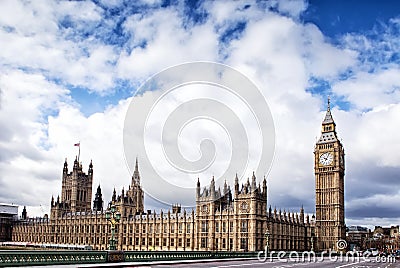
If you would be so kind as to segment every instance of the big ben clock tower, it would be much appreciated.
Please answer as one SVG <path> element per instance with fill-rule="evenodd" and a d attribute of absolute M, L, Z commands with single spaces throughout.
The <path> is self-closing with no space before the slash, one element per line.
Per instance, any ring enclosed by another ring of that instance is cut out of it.
<path fill-rule="evenodd" d="M 344 204 L 344 173 L 345 169 L 344 156 L 344 148 L 337 136 L 336 129 L 336 125 L 332 117 L 330 107 L 330 102 L 328 98 L 328 108 L 324 119 L 322 123 L 322 131 L 320 139 L 316 142 L 314 153 L 314 165 L 316 189 L 316 222 L 317 250 L 338 250 L 337 241 L 345 239 Z"/>

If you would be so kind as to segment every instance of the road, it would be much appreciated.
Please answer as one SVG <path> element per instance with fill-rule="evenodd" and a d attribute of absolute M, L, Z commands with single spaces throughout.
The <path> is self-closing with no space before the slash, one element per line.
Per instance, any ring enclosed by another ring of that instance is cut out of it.
<path fill-rule="evenodd" d="M 367 268 L 371 267 L 378 268 L 400 268 L 400 260 L 391 259 L 387 260 L 381 260 L 373 258 L 367 260 L 361 259 L 363 258 L 346 260 L 346 258 L 334 260 L 327 258 L 322 259 L 317 258 L 313 261 L 292 258 L 291 260 L 287 259 L 277 260 L 278 259 L 268 260 L 264 262 L 257 259 L 227 260 L 193 260 L 171 261 L 145 262 L 117 263 L 69 265 L 37 266 L 35 268 L 43 267 L 44 268 L 64 268 L 77 267 L 84 268 L 95 267 L 99 268 L 106 267 L 155 267 L 190 267 L 194 268 L 199 267 L 222 268 L 250 267 L 263 268 L 263 267 L 270 268 L 304 268 L 308 267 L 315 268 Z"/>
<path fill-rule="evenodd" d="M 383 262 L 376 262 L 376 260 L 351 260 L 347 261 L 338 259 L 339 260 L 331 260 L 325 257 L 325 259 L 312 262 L 297 260 L 278 261 L 278 260 L 262 262 L 258 260 L 237 260 L 215 261 L 210 261 L 199 263 L 192 263 L 188 262 L 176 264 L 177 263 L 159 264 L 154 263 L 144 266 L 139 267 L 205 267 L 218 268 L 251 267 L 284 268 L 294 268 L 313 267 L 317 268 L 321 267 L 328 268 L 340 268 L 344 267 L 349 268 L 367 268 L 371 267 L 380 268 L 391 268 L 400 267 L 400 260 L 391 260 Z M 138 267 L 136 265 L 131 266 L 127 265 L 126 267 Z"/>

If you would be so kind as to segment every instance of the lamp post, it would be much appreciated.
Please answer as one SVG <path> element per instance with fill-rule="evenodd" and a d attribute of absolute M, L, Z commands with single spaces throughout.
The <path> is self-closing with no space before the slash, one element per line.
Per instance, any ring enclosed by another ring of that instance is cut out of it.
<path fill-rule="evenodd" d="M 268 256 L 269 248 L 269 241 L 270 233 L 268 228 L 267 227 L 265 235 L 266 245 L 265 244 L 266 250 L 265 248 L 266 252 L 266 256 Z"/>
<path fill-rule="evenodd" d="M 105 214 L 106 219 L 110 222 L 111 226 L 111 237 L 109 240 L 109 250 L 116 250 L 116 244 L 117 240 L 114 238 L 115 234 L 115 225 L 118 224 L 121 218 L 121 213 L 117 211 L 115 205 L 112 205 L 109 210 L 106 211 Z"/>
<path fill-rule="evenodd" d="M 314 251 L 314 236 L 311 236 L 310 240 L 311 238 L 311 251 Z"/>

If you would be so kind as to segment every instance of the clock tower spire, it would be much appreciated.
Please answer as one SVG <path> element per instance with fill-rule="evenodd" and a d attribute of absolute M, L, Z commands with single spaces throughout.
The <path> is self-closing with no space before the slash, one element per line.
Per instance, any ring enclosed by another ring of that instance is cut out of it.
<path fill-rule="evenodd" d="M 321 135 L 315 146 L 314 153 L 314 165 L 316 192 L 316 228 L 317 244 L 318 250 L 338 250 L 337 241 L 345 239 L 344 204 L 344 173 L 345 169 L 344 162 L 344 148 L 337 136 L 335 123 L 332 116 L 330 106 L 330 100 L 328 97 L 328 105 L 325 117 L 322 123 Z"/>

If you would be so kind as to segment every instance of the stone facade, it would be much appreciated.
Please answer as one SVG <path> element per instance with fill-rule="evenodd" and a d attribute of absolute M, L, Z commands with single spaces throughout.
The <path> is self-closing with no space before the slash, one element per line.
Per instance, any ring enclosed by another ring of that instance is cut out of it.
<path fill-rule="evenodd" d="M 82 211 L 87 211 L 91 210 L 92 189 L 93 175 L 93 166 L 92 162 L 90 162 L 87 175 L 82 169 L 82 165 L 78 163 L 77 157 L 74 162 L 73 168 L 72 172 L 68 173 L 68 168 L 67 159 L 65 159 L 62 176 L 62 185 L 61 202 L 58 196 L 56 202 L 52 196 L 51 203 L 51 218 L 56 218 L 68 212 L 70 213 L 74 213 Z"/>
<path fill-rule="evenodd" d="M 344 211 L 344 149 L 337 136 L 329 105 L 323 125 L 322 135 L 315 147 L 316 207 L 316 221 L 305 214 L 302 207 L 298 213 L 282 211 L 267 207 L 267 182 L 265 177 L 258 185 L 255 174 L 239 187 L 239 178 L 235 177 L 233 189 L 225 182 L 223 189 L 217 188 L 213 177 L 209 187 L 202 188 L 198 180 L 196 190 L 196 208 L 190 211 L 182 210 L 179 205 L 173 205 L 172 210 L 156 212 L 144 210 L 144 194 L 141 186 L 138 161 L 127 192 L 123 188 L 119 195 L 114 191 L 109 205 L 115 205 L 122 217 L 116 229 L 118 250 L 179 250 L 236 251 L 252 251 L 263 250 L 266 244 L 265 232 L 269 231 L 269 250 L 288 250 L 335 249 L 337 240 L 345 238 Z M 112 227 L 105 218 L 101 190 L 98 186 L 92 210 L 90 207 L 94 164 L 90 163 L 87 175 L 82 170 L 82 166 L 75 160 L 72 173 L 68 173 L 68 164 L 64 163 L 61 200 L 51 201 L 51 218 L 27 219 L 16 222 L 12 234 L 12 241 L 88 245 L 98 250 L 106 250 Z"/>
<path fill-rule="evenodd" d="M 317 249 L 322 251 L 325 250 L 338 250 L 337 241 L 346 239 L 346 231 L 344 213 L 344 175 L 345 169 L 344 150 L 343 146 L 337 136 L 336 129 L 336 125 L 331 114 L 329 99 L 328 106 L 325 118 L 322 123 L 322 131 L 320 139 L 316 142 L 314 153 L 315 189 L 316 187 L 316 223 Z"/>
<path fill-rule="evenodd" d="M 310 249 L 310 238 L 313 227 L 310 223 L 309 217 L 304 215 L 303 208 L 298 214 L 282 212 L 267 206 L 267 183 L 265 177 L 262 184 L 257 186 L 255 174 L 245 184 L 240 187 L 236 176 L 233 193 L 229 186 L 225 183 L 223 190 L 215 188 L 214 177 L 209 187 L 202 190 L 198 181 L 196 192 L 196 209 L 190 211 L 182 210 L 179 205 L 174 205 L 172 211 L 156 213 L 155 211 L 144 211 L 143 202 L 144 197 L 140 182 L 138 163 L 127 191 L 122 190 L 120 195 L 117 195 L 115 189 L 110 204 L 115 205 L 122 215 L 121 222 L 117 225 L 118 249 L 127 250 L 197 250 L 230 251 L 252 251 L 265 249 L 265 233 L 268 227 L 270 234 L 270 250 L 303 250 Z M 103 202 L 101 198 L 101 190 L 98 186 L 94 208 L 73 212 L 68 194 L 51 201 L 51 217 L 20 220 L 14 225 L 12 237 L 13 241 L 22 242 L 88 245 L 99 250 L 106 250 L 111 230 L 104 213 L 98 204 Z M 75 162 L 76 170 L 72 171 L 82 175 L 71 177 L 77 179 L 86 178 L 80 166 Z M 89 174 L 93 174 L 93 165 L 90 163 Z M 70 182 L 72 186 L 78 183 Z M 64 164 L 64 173 L 67 165 Z"/>
<path fill-rule="evenodd" d="M 265 177 L 262 185 L 257 186 L 254 172 L 251 181 L 248 179 L 246 183 L 239 188 L 238 176 L 235 179 L 233 195 L 229 186 L 225 183 L 223 189 L 215 189 L 215 183 L 213 178 L 209 188 L 204 188 L 202 192 L 198 181 L 196 192 L 196 223 L 197 231 L 196 235 L 199 248 L 207 248 L 210 250 L 235 250 L 253 251 L 263 249 L 265 245 L 265 234 L 268 228 L 271 235 L 269 241 L 271 250 L 304 250 L 310 247 L 309 239 L 312 227 L 308 217 L 305 220 L 303 208 L 298 214 L 282 212 L 272 211 L 271 207 L 267 208 L 267 185 Z"/>

